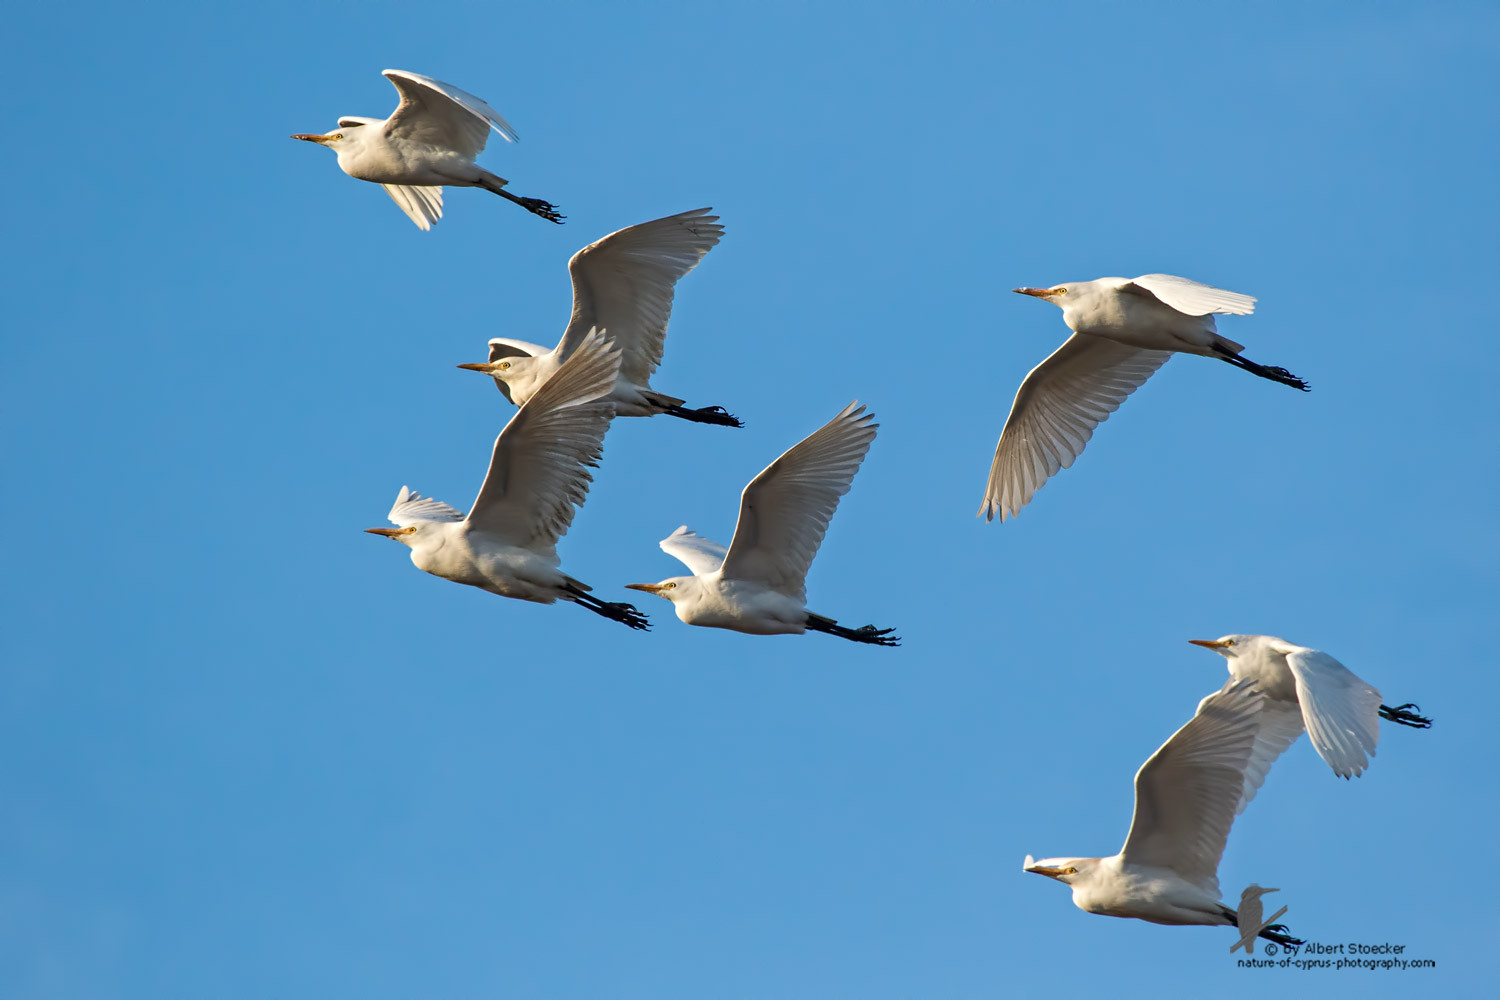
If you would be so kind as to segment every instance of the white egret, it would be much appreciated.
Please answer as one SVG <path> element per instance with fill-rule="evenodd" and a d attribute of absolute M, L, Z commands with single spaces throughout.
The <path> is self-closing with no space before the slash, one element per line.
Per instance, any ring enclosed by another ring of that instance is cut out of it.
<path fill-rule="evenodd" d="M 520 406 L 560 368 L 592 326 L 605 327 L 622 354 L 621 373 L 611 397 L 619 416 L 648 416 L 664 413 L 694 421 L 738 427 L 743 424 L 719 406 L 685 409 L 684 400 L 652 390 L 649 380 L 661 361 L 676 285 L 719 241 L 724 229 L 706 207 L 643 223 L 611 233 L 577 252 L 568 263 L 573 286 L 573 312 L 565 332 L 555 349 L 511 338 L 490 339 L 488 363 L 468 363 L 457 366 L 492 376 L 503 395 Z"/>
<path fill-rule="evenodd" d="M 1244 346 L 1218 335 L 1212 314 L 1252 314 L 1257 299 L 1171 275 L 1151 274 L 1131 279 L 1111 277 L 1044 288 L 1017 288 L 1015 292 L 1044 299 L 1062 308 L 1064 321 L 1074 334 L 1026 376 L 1017 393 L 995 451 L 980 515 L 988 519 L 1014 517 L 1052 475 L 1074 464 L 1097 427 L 1176 352 L 1217 358 L 1268 379 L 1307 391 L 1307 384 L 1281 368 L 1258 365 L 1240 356 Z"/>
<path fill-rule="evenodd" d="M 635 629 L 649 629 L 648 621 L 631 604 L 604 602 L 586 593 L 591 588 L 561 571 L 556 546 L 585 498 L 591 479 L 588 469 L 597 464 L 614 407 L 606 398 L 618 372 L 619 354 L 599 330 L 591 333 L 554 379 L 515 414 L 496 439 L 487 476 L 467 516 L 445 503 L 416 494 L 403 486 L 388 517 L 398 528 L 366 528 L 369 533 L 390 537 L 410 547 L 412 563 L 427 573 L 503 596 L 540 603 L 567 600 Z"/>
<path fill-rule="evenodd" d="M 892 629 L 848 628 L 806 609 L 805 578 L 840 498 L 847 492 L 876 434 L 877 425 L 856 399 L 827 424 L 784 453 L 750 482 L 742 494 L 738 523 L 728 549 L 681 526 L 659 544 L 664 551 L 685 563 L 694 575 L 673 577 L 654 584 L 627 584 L 627 588 L 654 594 L 671 602 L 678 618 L 685 623 L 760 635 L 821 632 L 864 643 L 891 646 L 900 644 Z"/>
<path fill-rule="evenodd" d="M 486 102 L 460 89 L 427 76 L 389 68 L 383 72 L 400 94 L 400 104 L 388 119 L 347 116 L 340 118 L 336 129 L 322 134 L 293 134 L 291 138 L 317 143 L 337 152 L 339 167 L 350 177 L 381 184 L 393 201 L 425 232 L 443 215 L 443 186 L 481 187 L 557 224 L 564 218 L 551 203 L 539 199 L 516 196 L 504 189 L 508 181 L 473 163 L 485 146 L 491 128 L 513 143 L 519 139 L 512 127 Z"/>
<path fill-rule="evenodd" d="M 1087 912 L 1170 925 L 1238 925 L 1238 913 L 1221 902 L 1217 868 L 1253 766 L 1264 698 L 1250 682 L 1238 682 L 1201 700 L 1194 717 L 1157 750 L 1136 773 L 1134 818 L 1121 853 L 1109 858 L 1059 857 L 1037 861 L 1027 854 L 1022 870 L 1047 876 L 1071 887 L 1074 905 Z M 1278 924 L 1263 929 L 1259 936 L 1281 944 L 1301 945 Z"/>
<path fill-rule="evenodd" d="M 1275 725 L 1283 741 L 1277 755 L 1295 740 L 1305 726 L 1316 751 L 1340 777 L 1347 779 L 1362 774 L 1376 750 L 1379 718 L 1415 728 L 1430 728 L 1431 720 L 1407 710 L 1420 708 L 1410 703 L 1394 707 L 1383 706 L 1381 694 L 1326 653 L 1271 636 L 1235 634 L 1212 640 L 1188 640 L 1193 644 L 1215 650 L 1227 658 L 1231 684 L 1243 680 L 1254 682 L 1267 698 L 1267 713 L 1282 720 Z"/>

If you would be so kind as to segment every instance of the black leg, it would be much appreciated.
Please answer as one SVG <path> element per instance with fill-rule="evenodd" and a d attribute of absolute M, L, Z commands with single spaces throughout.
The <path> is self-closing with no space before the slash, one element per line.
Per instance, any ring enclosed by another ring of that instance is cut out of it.
<path fill-rule="evenodd" d="M 1395 707 L 1389 707 L 1382 704 L 1378 710 L 1380 717 L 1386 720 L 1414 728 L 1424 729 L 1431 728 L 1433 720 L 1406 710 L 1408 709 L 1419 710 L 1419 706 L 1412 703 L 1406 703 Z"/>
<path fill-rule="evenodd" d="M 571 601 L 595 613 L 614 621 L 622 623 L 635 630 L 650 630 L 649 620 L 631 604 L 622 602 L 604 602 L 582 590 L 566 584 L 563 589 L 568 593 Z"/>
<path fill-rule="evenodd" d="M 1261 930 L 1258 937 L 1267 939 L 1283 946 L 1300 947 L 1304 945 L 1306 941 L 1294 937 L 1289 934 L 1284 924 L 1273 924 L 1266 927 Z"/>
<path fill-rule="evenodd" d="M 884 646 L 900 646 L 900 637 L 890 635 L 894 628 L 876 629 L 872 624 L 853 629 L 838 625 L 835 621 L 819 615 L 809 614 L 806 623 L 806 628 L 811 631 L 832 635 L 853 641 Z"/>
<path fill-rule="evenodd" d="M 1263 366 L 1221 348 L 1216 355 L 1222 360 L 1244 370 L 1263 378 L 1281 383 L 1303 391 L 1310 391 L 1308 384 L 1283 368 L 1272 366 Z"/>
<path fill-rule="evenodd" d="M 694 409 L 684 407 L 676 405 L 668 405 L 664 410 L 667 414 L 691 421 L 733 427 L 744 427 L 743 422 L 719 406 L 710 406 Z"/>
<path fill-rule="evenodd" d="M 540 199 L 516 196 L 504 189 L 488 188 L 495 193 L 508 200 L 547 220 L 561 225 L 565 216 L 559 213 L 555 205 Z"/>

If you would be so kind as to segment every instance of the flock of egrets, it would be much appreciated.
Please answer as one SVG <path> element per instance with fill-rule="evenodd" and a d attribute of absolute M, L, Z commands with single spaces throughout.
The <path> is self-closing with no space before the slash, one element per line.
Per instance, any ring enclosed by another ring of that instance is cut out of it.
<path fill-rule="evenodd" d="M 496 439 L 486 477 L 468 514 L 403 487 L 387 518 L 398 527 L 366 529 L 406 544 L 418 569 L 499 595 L 543 604 L 566 600 L 634 629 L 649 629 L 647 618 L 629 603 L 604 601 L 561 569 L 555 546 L 584 500 L 612 418 L 663 415 L 736 428 L 740 422 L 720 406 L 691 407 L 649 384 L 662 356 L 676 285 L 718 242 L 724 230 L 706 208 L 627 227 L 583 248 L 568 262 L 575 298 L 567 327 L 555 348 L 504 338 L 490 340 L 488 361 L 458 366 L 488 375 L 518 410 Z M 1138 770 L 1134 819 L 1123 849 L 1112 858 L 1025 858 L 1024 869 L 1070 885 L 1075 904 L 1085 911 L 1167 924 L 1235 925 L 1239 915 L 1221 901 L 1216 872 L 1233 820 L 1256 794 L 1273 762 L 1306 728 L 1315 749 L 1341 778 L 1360 775 L 1377 747 L 1379 718 L 1422 729 L 1432 724 L 1409 705 L 1387 707 L 1378 692 L 1327 654 L 1268 636 L 1231 635 L 1194 642 L 1226 656 L 1231 678 Z M 1096 427 L 1175 353 L 1202 354 L 1305 392 L 1308 385 L 1285 370 L 1244 359 L 1243 346 L 1217 334 L 1214 314 L 1249 315 L 1256 299 L 1167 274 L 1015 289 L 1058 305 L 1073 336 L 1023 379 L 996 448 L 980 515 L 1013 517 L 1051 476 L 1076 461 Z M 871 645 L 898 646 L 890 628 L 848 627 L 806 609 L 805 578 L 841 496 L 848 492 L 879 427 L 856 400 L 765 468 L 743 490 L 735 533 L 728 548 L 680 526 L 659 545 L 686 565 L 691 574 L 627 587 L 667 599 L 682 622 L 760 635 L 820 632 Z M 491 106 L 458 88 L 418 74 L 386 70 L 402 100 L 389 119 L 343 117 L 330 133 L 293 135 L 333 149 L 345 174 L 380 184 L 417 226 L 426 231 L 442 216 L 444 186 L 483 187 L 554 223 L 563 219 L 552 203 L 509 194 L 506 181 L 474 163 L 492 129 L 513 142 L 517 134 Z M 1273 923 L 1259 935 L 1284 944 L 1297 941 Z"/>

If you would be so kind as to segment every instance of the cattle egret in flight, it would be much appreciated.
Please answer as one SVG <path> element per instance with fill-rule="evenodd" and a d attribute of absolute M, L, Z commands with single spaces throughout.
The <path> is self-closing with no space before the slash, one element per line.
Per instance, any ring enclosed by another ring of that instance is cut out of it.
<path fill-rule="evenodd" d="M 605 327 L 622 354 L 621 373 L 611 396 L 619 416 L 648 416 L 664 413 L 694 421 L 738 427 L 743 424 L 720 407 L 684 408 L 684 400 L 655 391 L 649 381 L 660 363 L 677 281 L 687 274 L 720 239 L 724 229 L 707 207 L 635 225 L 606 236 L 576 253 L 569 263 L 574 295 L 572 318 L 555 349 L 511 338 L 490 339 L 488 363 L 465 363 L 457 366 L 493 376 L 500 391 L 515 404 L 522 405 L 560 368 L 592 326 Z"/>
<path fill-rule="evenodd" d="M 415 73 L 387 68 L 382 74 L 393 83 L 401 98 L 398 107 L 387 120 L 345 115 L 334 130 L 321 134 L 295 134 L 290 137 L 316 143 L 336 151 L 340 168 L 351 177 L 381 184 L 396 204 L 425 232 L 442 217 L 443 186 L 482 187 L 550 221 L 560 223 L 563 218 L 553 205 L 541 199 L 518 197 L 505 190 L 506 180 L 474 164 L 474 160 L 484 148 L 491 128 L 513 143 L 519 138 L 509 124 L 486 102 L 449 84 Z"/>
<path fill-rule="evenodd" d="M 839 500 L 847 492 L 877 432 L 873 418 L 855 400 L 827 424 L 781 455 L 743 490 L 737 527 L 728 549 L 681 526 L 659 544 L 662 549 L 687 565 L 694 575 L 673 577 L 656 584 L 628 584 L 627 588 L 654 594 L 671 602 L 678 618 L 687 624 L 726 629 L 755 635 L 800 634 L 809 630 L 887 647 L 900 644 L 892 629 L 848 628 L 806 609 L 805 578 Z"/>
<path fill-rule="evenodd" d="M 1361 775 L 1374 755 L 1378 738 L 1378 722 L 1380 718 L 1414 728 L 1430 728 L 1431 720 L 1407 710 L 1420 707 L 1409 703 L 1394 707 L 1383 706 L 1380 693 L 1326 653 L 1265 635 L 1228 635 L 1216 640 L 1188 640 L 1194 644 L 1217 651 L 1227 659 L 1231 683 L 1246 680 L 1253 682 L 1267 699 L 1266 712 L 1271 729 L 1279 733 L 1280 753 L 1306 728 L 1316 751 L 1341 778 Z"/>
<path fill-rule="evenodd" d="M 1074 335 L 1026 376 L 1017 393 L 994 455 L 980 515 L 988 519 L 1014 517 L 1052 475 L 1072 465 L 1098 426 L 1177 351 L 1217 358 L 1257 375 L 1306 391 L 1308 385 L 1282 368 L 1261 366 L 1240 356 L 1243 346 L 1217 334 L 1213 314 L 1247 315 L 1254 311 L 1255 298 L 1170 275 L 1150 274 L 1131 279 L 1111 277 L 1044 288 L 1017 288 L 1017 293 L 1038 297 L 1062 308 L 1064 320 Z"/>
<path fill-rule="evenodd" d="M 1202 699 L 1193 718 L 1179 730 L 1140 768 L 1135 779 L 1135 812 L 1127 839 L 1119 854 L 1108 858 L 1057 857 L 1038 861 L 1027 855 L 1022 870 L 1045 875 L 1071 887 L 1074 904 L 1087 912 L 1170 925 L 1238 925 L 1238 914 L 1220 900 L 1217 869 L 1253 763 L 1264 697 L 1248 682 L 1239 682 Z M 1278 924 L 1261 929 L 1260 936 L 1280 944 L 1301 945 Z"/>
<path fill-rule="evenodd" d="M 606 398 L 618 373 L 619 355 L 600 330 L 590 334 L 554 379 L 516 413 L 496 439 L 488 474 L 467 516 L 446 504 L 402 488 L 388 517 L 398 528 L 371 528 L 366 531 L 392 538 L 410 547 L 412 563 L 427 573 L 507 597 L 548 604 L 565 599 L 634 629 L 648 629 L 647 619 L 630 604 L 604 602 L 586 593 L 591 588 L 560 571 L 555 542 L 566 532 L 592 481 L 588 469 L 597 464 L 614 407 Z"/>

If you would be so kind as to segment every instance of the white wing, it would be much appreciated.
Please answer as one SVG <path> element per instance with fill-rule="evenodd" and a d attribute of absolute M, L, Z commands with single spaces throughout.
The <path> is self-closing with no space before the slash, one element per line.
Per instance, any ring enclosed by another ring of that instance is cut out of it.
<path fill-rule="evenodd" d="M 592 326 L 605 328 L 622 352 L 621 376 L 632 385 L 645 386 L 661 361 L 677 281 L 693 269 L 705 254 L 719 242 L 724 229 L 706 207 L 632 226 L 604 237 L 576 253 L 568 264 L 575 294 L 572 317 L 557 350 L 564 359 Z"/>
<path fill-rule="evenodd" d="M 1271 767 L 1304 730 L 1300 707 L 1294 702 L 1263 700 L 1257 732 L 1251 754 L 1246 766 L 1241 796 L 1235 810 L 1236 816 L 1243 812 L 1262 785 Z M 1221 691 L 1228 691 L 1237 682 L 1230 680 Z"/>
<path fill-rule="evenodd" d="M 1203 284 L 1181 277 L 1163 274 L 1149 274 L 1140 276 L 1123 286 L 1121 290 L 1130 290 L 1131 284 L 1149 293 L 1171 308 L 1188 315 L 1199 316 L 1210 314 L 1246 315 L 1253 313 L 1257 298 Z"/>
<path fill-rule="evenodd" d="M 737 526 L 722 567 L 727 578 L 755 581 L 805 602 L 805 578 L 840 498 L 846 494 L 876 435 L 877 425 L 856 399 L 828 423 L 783 454 L 755 478 L 743 491 Z"/>
<path fill-rule="evenodd" d="M 492 363 L 503 358 L 516 357 L 538 357 L 552 352 L 550 348 L 513 338 L 492 338 L 488 343 L 489 352 L 488 361 Z"/>
<path fill-rule="evenodd" d="M 1241 681 L 1203 699 L 1194 718 L 1177 731 L 1140 769 L 1135 778 L 1135 807 L 1132 825 L 1120 855 L 1123 863 L 1166 868 L 1218 897 L 1217 868 L 1244 789 L 1244 778 L 1255 744 L 1264 697 L 1247 681 Z"/>
<path fill-rule="evenodd" d="M 1359 776 L 1368 765 L 1368 755 L 1374 755 L 1378 738 L 1378 712 L 1382 696 L 1331 656 L 1318 650 L 1287 644 L 1277 650 L 1284 653 L 1295 680 L 1303 719 L 1315 749 L 1340 777 Z"/>
<path fill-rule="evenodd" d="M 604 437 L 614 413 L 614 404 L 606 400 L 618 375 L 619 355 L 601 331 L 593 331 L 570 360 L 520 409 L 497 437 L 488 473 L 467 519 L 486 533 L 509 544 L 533 549 L 553 545 L 566 531 L 592 480 L 588 468 L 598 465 Z"/>
<path fill-rule="evenodd" d="M 442 186 L 414 186 L 382 184 L 384 190 L 409 218 L 423 231 L 429 231 L 432 225 L 443 216 Z"/>
<path fill-rule="evenodd" d="M 443 502 L 424 497 L 403 485 L 388 516 L 389 521 L 403 528 L 419 521 L 460 521 L 464 519 L 463 513 Z"/>
<path fill-rule="evenodd" d="M 516 141 L 519 137 L 498 112 L 481 99 L 458 88 L 424 75 L 388 68 L 381 73 L 394 84 L 401 98 L 398 107 L 386 122 L 385 129 L 388 136 L 443 149 L 456 151 L 472 160 L 483 150 L 492 127 L 509 141 Z"/>
<path fill-rule="evenodd" d="M 1171 352 L 1138 349 L 1099 337 L 1075 334 L 1029 373 L 1018 390 L 993 458 L 986 493 L 978 514 L 988 519 L 1014 517 L 1052 475 L 1071 466 L 1091 438 L 1095 428 L 1171 357 Z"/>
<path fill-rule="evenodd" d="M 694 575 L 703 576 L 717 571 L 723 563 L 728 550 L 722 545 L 694 532 L 683 525 L 659 543 L 662 550 L 685 564 Z"/>

